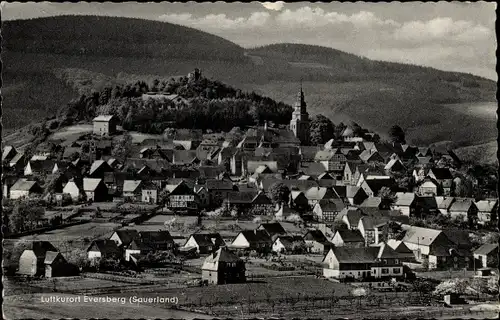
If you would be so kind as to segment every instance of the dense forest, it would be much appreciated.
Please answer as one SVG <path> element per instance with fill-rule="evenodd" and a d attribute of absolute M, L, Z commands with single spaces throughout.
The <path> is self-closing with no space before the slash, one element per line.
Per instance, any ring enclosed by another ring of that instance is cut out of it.
<path fill-rule="evenodd" d="M 244 60 L 243 48 L 225 39 L 199 30 L 164 22 L 130 18 L 95 16 L 58 16 L 24 20 L 7 21 L 2 23 L 3 49 L 11 51 L 20 51 L 24 53 L 44 53 L 87 56 L 140 57 L 174 59 L 198 59 L 201 55 L 207 60 Z"/>
<path fill-rule="evenodd" d="M 101 92 L 94 92 L 89 95 L 81 95 L 79 99 L 74 100 L 59 110 L 58 117 L 63 125 L 68 125 L 81 120 L 90 121 L 94 117 L 100 114 L 111 114 L 118 117 L 124 129 L 137 131 L 145 133 L 160 134 L 168 127 L 185 128 L 192 128 L 216 131 L 228 131 L 235 127 L 244 127 L 270 121 L 276 124 L 286 124 L 291 120 L 292 107 L 288 105 L 254 93 L 246 93 L 220 82 L 201 77 L 197 80 L 181 77 L 176 79 L 172 78 L 168 81 L 154 80 L 151 84 L 141 81 L 123 86 L 105 87 Z M 152 92 L 174 94 L 184 98 L 185 102 L 177 103 L 165 97 L 158 99 L 142 99 L 143 94 Z"/>

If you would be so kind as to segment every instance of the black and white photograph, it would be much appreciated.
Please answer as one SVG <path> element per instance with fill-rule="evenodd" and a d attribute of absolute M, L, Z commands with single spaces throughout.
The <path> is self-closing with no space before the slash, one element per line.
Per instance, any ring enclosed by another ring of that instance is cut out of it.
<path fill-rule="evenodd" d="M 1 2 L 2 255 L 3 315 L 4 319 L 301 319 L 499 319 L 498 134 L 496 3 L 483 1 L 391 2 Z"/>

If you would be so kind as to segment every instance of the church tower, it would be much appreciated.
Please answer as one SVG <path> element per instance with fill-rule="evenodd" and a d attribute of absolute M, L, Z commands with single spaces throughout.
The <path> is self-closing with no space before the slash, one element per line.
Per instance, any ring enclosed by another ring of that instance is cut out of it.
<path fill-rule="evenodd" d="M 294 133 L 297 138 L 301 141 L 301 144 L 306 145 L 309 143 L 309 126 L 310 122 L 306 107 L 307 107 L 304 97 L 304 94 L 302 88 L 302 83 L 298 94 L 296 103 L 294 105 L 294 110 L 292 114 L 292 119 L 290 123 L 290 128 Z"/>

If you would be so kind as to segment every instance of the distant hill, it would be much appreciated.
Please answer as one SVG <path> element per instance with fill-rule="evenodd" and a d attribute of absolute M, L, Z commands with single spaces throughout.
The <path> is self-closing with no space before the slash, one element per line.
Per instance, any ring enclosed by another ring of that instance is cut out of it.
<path fill-rule="evenodd" d="M 494 81 L 463 73 L 445 72 L 431 68 L 397 63 L 375 61 L 326 47 L 295 44 L 278 44 L 249 49 L 245 49 L 223 38 L 190 28 L 163 22 L 126 18 L 82 16 L 60 16 L 27 20 L 2 22 L 4 75 L 3 102 L 5 127 L 15 128 L 55 112 L 71 97 L 78 97 L 78 91 L 89 91 L 94 86 L 102 87 L 106 82 L 123 81 L 123 75 L 141 75 L 148 79 L 185 75 L 196 67 L 201 68 L 204 75 L 224 82 L 241 89 L 258 93 L 289 104 L 294 102 L 299 80 L 303 79 L 309 111 L 312 115 L 320 113 L 331 117 L 334 123 L 353 120 L 383 136 L 393 123 L 399 124 L 408 131 L 408 139 L 413 142 L 426 143 L 453 140 L 462 145 L 472 145 L 491 141 L 497 134 L 495 121 L 464 114 L 441 106 L 448 103 L 495 101 L 496 85 Z M 23 110 L 25 117 L 13 119 L 18 110 Z"/>

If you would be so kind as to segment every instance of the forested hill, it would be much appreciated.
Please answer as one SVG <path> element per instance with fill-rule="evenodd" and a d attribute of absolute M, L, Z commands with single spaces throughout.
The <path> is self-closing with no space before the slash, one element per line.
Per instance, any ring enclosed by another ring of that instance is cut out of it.
<path fill-rule="evenodd" d="M 220 37 L 195 29 L 164 22 L 130 18 L 95 16 L 58 16 L 24 20 L 7 21 L 2 23 L 3 48 L 10 51 L 29 53 L 45 53 L 90 56 L 135 57 L 147 57 L 171 59 L 198 59 L 202 57 L 206 60 L 244 60 L 244 50 L 239 46 Z"/>
<path fill-rule="evenodd" d="M 433 85 L 450 86 L 463 91 L 471 93 L 474 97 L 463 97 L 474 100 L 478 98 L 494 102 L 496 86 L 494 81 L 470 74 L 455 72 L 449 72 L 427 67 L 408 64 L 373 60 L 327 47 L 312 45 L 284 43 L 263 46 L 247 50 L 247 54 L 264 60 L 275 61 L 282 61 L 304 72 L 304 79 L 313 81 L 321 78 L 339 81 L 383 80 L 388 82 L 392 80 L 403 81 L 413 81 L 417 79 L 420 83 L 415 89 L 420 90 L 419 86 L 428 87 Z"/>

